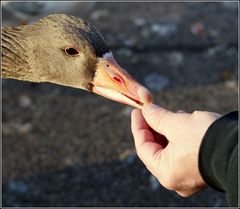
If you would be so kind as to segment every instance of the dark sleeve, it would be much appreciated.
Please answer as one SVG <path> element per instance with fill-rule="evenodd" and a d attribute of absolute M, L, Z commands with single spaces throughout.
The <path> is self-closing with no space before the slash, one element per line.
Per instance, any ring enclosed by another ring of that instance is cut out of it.
<path fill-rule="evenodd" d="M 203 139 L 202 143 L 200 147 L 199 156 L 199 169 L 202 176 L 205 182 L 210 186 L 214 188 L 219 191 L 226 192 L 227 199 L 230 206 L 237 206 L 238 202 L 238 143 L 238 111 L 232 112 L 216 120 L 208 129 Z"/>

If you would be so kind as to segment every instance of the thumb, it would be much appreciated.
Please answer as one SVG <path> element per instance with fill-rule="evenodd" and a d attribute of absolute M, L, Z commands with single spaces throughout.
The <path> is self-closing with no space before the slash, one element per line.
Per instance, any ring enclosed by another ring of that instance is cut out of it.
<path fill-rule="evenodd" d="M 176 114 L 163 108 L 151 103 L 150 103 L 143 106 L 142 111 L 144 117 L 149 126 L 154 130 L 159 133 L 166 136 L 168 135 L 167 133 L 173 128 L 171 124 L 173 124 L 172 121 L 174 121 L 175 116 Z"/>

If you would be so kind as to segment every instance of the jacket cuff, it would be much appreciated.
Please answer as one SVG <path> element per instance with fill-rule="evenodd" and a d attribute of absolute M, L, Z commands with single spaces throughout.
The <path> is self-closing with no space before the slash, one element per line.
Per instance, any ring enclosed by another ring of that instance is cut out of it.
<path fill-rule="evenodd" d="M 237 150 L 237 144 L 238 112 L 232 112 L 216 120 L 208 129 L 204 136 L 200 147 L 199 154 L 199 170 L 202 177 L 206 183 L 216 189 L 216 190 L 224 192 L 228 190 L 228 187 L 232 186 L 234 187 L 233 183 L 231 179 L 235 178 L 235 173 L 231 170 L 233 165 L 236 164 Z M 237 177 L 237 171 L 236 174 Z"/>

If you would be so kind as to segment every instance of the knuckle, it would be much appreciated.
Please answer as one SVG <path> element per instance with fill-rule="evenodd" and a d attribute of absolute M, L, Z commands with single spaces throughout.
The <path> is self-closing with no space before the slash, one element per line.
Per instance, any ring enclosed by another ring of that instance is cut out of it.
<path fill-rule="evenodd" d="M 201 118 L 203 112 L 198 110 L 197 110 L 193 111 L 193 112 L 190 116 L 193 120 L 197 120 L 197 119 Z"/>
<path fill-rule="evenodd" d="M 192 116 L 194 116 L 194 117 L 199 115 L 200 113 L 200 111 L 196 110 L 194 112 L 193 110 Z"/>

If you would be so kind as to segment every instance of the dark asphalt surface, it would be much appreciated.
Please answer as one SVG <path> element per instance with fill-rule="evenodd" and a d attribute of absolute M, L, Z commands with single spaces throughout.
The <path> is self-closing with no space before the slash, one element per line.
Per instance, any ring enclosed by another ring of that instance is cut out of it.
<path fill-rule="evenodd" d="M 34 84 L 11 80 L 3 80 L 2 84 L 3 120 L 2 126 L 3 134 L 3 206 L 216 206 L 227 206 L 225 195 L 210 188 L 188 198 L 183 198 L 174 193 L 163 188 L 151 175 L 136 155 L 133 143 L 130 127 L 130 113 L 132 108 L 80 90 L 49 84 Z M 173 111 L 182 110 L 191 112 L 197 109 L 217 112 L 223 114 L 237 109 L 238 92 L 237 87 L 237 7 L 235 3 L 96 3 L 84 17 L 97 26 L 106 39 L 119 63 L 123 67 L 140 82 L 152 90 L 155 103 Z M 3 22 L 10 22 L 9 16 L 3 12 Z M 76 7 L 77 11 L 81 11 L 81 7 Z"/>

